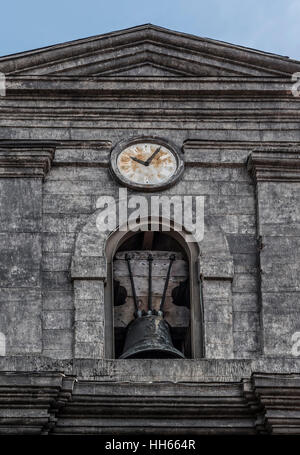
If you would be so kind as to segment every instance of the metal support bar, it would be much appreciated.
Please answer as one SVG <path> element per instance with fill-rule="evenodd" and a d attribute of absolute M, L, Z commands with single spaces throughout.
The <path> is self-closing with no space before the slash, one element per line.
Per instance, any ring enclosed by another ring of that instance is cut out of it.
<path fill-rule="evenodd" d="M 163 307 L 165 302 L 166 294 L 169 282 L 170 275 L 171 269 L 174 259 L 175 261 L 175 256 L 173 253 L 170 257 L 170 261 L 169 266 L 165 283 L 162 297 L 160 306 L 160 310 L 161 312 L 163 311 Z"/>
<path fill-rule="evenodd" d="M 125 260 L 127 261 L 128 271 L 129 273 L 132 290 L 134 302 L 135 307 L 136 311 L 136 314 L 139 315 L 139 308 L 136 294 L 134 282 L 130 263 L 131 257 L 130 255 L 126 253 L 125 256 Z"/>
<path fill-rule="evenodd" d="M 148 291 L 148 314 L 152 314 L 153 311 L 152 306 L 152 268 L 153 258 L 152 254 L 149 254 L 148 257 L 149 268 L 149 272 Z"/>

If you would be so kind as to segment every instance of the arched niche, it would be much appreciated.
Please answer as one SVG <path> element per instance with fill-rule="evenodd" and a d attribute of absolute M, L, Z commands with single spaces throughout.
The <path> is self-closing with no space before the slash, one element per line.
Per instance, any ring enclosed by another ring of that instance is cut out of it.
<path fill-rule="evenodd" d="M 76 237 L 74 252 L 71 265 L 71 276 L 74 282 L 75 330 L 75 338 L 74 354 L 75 358 L 93 358 L 98 359 L 113 358 L 113 319 L 112 262 L 114 255 L 121 243 L 137 232 L 126 231 L 120 226 L 110 232 L 100 231 L 97 227 L 97 217 L 102 210 L 98 209 L 93 213 Z M 206 300 L 212 307 L 215 297 L 216 288 L 224 286 L 225 290 L 223 304 L 227 305 L 231 313 L 231 283 L 233 275 L 233 264 L 226 237 L 220 228 L 214 222 L 206 223 L 204 233 L 204 237 L 201 242 L 191 241 L 191 233 L 188 227 L 184 226 L 179 228 L 173 220 L 159 218 L 157 222 L 161 228 L 165 225 L 172 227 L 168 234 L 178 241 L 184 250 L 189 261 L 190 279 L 192 358 L 233 358 L 232 333 L 232 320 L 227 322 L 222 333 L 226 333 L 226 340 L 217 337 L 220 326 L 215 324 L 210 318 L 210 310 L 206 310 Z M 149 219 L 140 220 L 140 229 L 148 230 Z"/>
<path fill-rule="evenodd" d="M 191 354 L 192 358 L 201 358 L 204 354 L 204 348 L 203 341 L 204 337 L 203 316 L 200 281 L 199 266 L 199 262 L 200 250 L 197 242 L 186 242 L 186 237 L 192 234 L 185 230 L 177 231 L 174 221 L 159 219 L 151 218 L 156 223 L 160 230 L 167 229 L 171 224 L 171 230 L 165 232 L 178 243 L 185 253 L 189 266 L 189 277 L 190 297 L 191 307 L 190 305 L 191 325 Z M 112 342 L 108 344 L 106 352 L 109 358 L 113 356 L 113 341 L 110 336 L 113 331 L 113 259 L 121 244 L 125 242 L 131 237 L 136 235 L 135 231 L 124 232 L 117 230 L 107 238 L 105 253 L 107 264 L 107 285 L 105 288 L 105 311 L 106 328 L 105 339 Z M 140 228 L 143 233 L 148 230 L 149 220 L 145 219 L 140 222 Z"/>

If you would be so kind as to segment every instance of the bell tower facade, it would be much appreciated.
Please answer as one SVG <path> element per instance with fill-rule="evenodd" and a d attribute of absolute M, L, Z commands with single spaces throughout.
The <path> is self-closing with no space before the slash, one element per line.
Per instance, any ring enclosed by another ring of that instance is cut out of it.
<path fill-rule="evenodd" d="M 300 62 L 279 56 L 147 25 L 0 58 L 0 72 L 5 75 L 6 91 L 0 98 L 0 229 L 0 394 L 7 397 L 0 407 L 4 420 L 0 422 L 0 434 L 135 434 L 137 429 L 145 434 L 300 434 L 298 397 L 300 392 L 299 237 L 300 166 L 299 99 L 293 88 L 293 74 L 300 71 Z"/>

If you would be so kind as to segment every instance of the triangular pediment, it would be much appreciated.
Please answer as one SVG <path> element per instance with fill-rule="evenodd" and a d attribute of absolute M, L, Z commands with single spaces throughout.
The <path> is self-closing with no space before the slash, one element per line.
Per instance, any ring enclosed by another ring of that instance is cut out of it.
<path fill-rule="evenodd" d="M 169 77 L 174 76 L 181 77 L 274 76 L 284 77 L 300 70 L 300 62 L 281 56 L 209 39 L 172 31 L 149 24 L 121 31 L 106 34 L 12 55 L 0 58 L 0 71 L 7 75 L 26 76 L 56 76 L 131 77 Z"/>
<path fill-rule="evenodd" d="M 149 62 L 139 64 L 133 65 L 127 67 L 123 66 L 119 68 L 114 68 L 105 72 L 101 73 L 101 75 L 114 76 L 124 76 L 147 77 L 154 77 L 158 76 L 161 77 L 178 76 L 182 76 L 187 74 L 181 71 L 177 71 L 172 68 L 162 67 Z"/>

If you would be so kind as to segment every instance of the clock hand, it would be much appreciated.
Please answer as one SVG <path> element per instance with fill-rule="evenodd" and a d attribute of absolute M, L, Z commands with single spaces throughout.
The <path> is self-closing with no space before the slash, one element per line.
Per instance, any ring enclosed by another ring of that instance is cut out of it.
<path fill-rule="evenodd" d="M 131 156 L 130 158 L 135 161 L 143 165 L 147 166 L 146 162 L 143 161 L 135 157 Z"/>
<path fill-rule="evenodd" d="M 152 155 L 146 160 L 145 165 L 148 166 L 149 166 L 152 161 L 157 154 L 158 154 L 161 148 L 162 147 L 158 147 Z"/>

